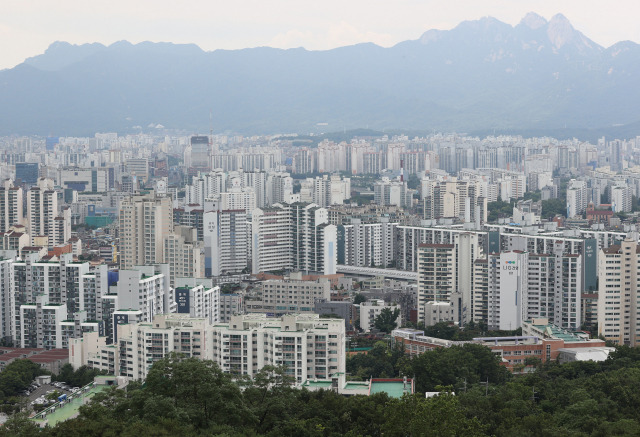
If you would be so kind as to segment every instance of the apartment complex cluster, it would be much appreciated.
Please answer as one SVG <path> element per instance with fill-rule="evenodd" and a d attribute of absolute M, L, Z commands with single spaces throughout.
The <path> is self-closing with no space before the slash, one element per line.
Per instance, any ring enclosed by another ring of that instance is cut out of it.
<path fill-rule="evenodd" d="M 299 382 L 344 371 L 345 331 L 375 331 L 376 319 L 385 309 L 400 310 L 396 323 L 482 323 L 490 329 L 513 330 L 539 318 L 568 333 L 588 327 L 612 341 L 635 345 L 639 328 L 635 271 L 638 240 L 632 214 L 640 187 L 639 140 L 588 143 L 547 138 L 493 137 L 482 139 L 445 134 L 411 139 L 405 136 L 360 138 L 338 143 L 323 139 L 314 148 L 293 136 L 248 137 L 210 136 L 96 134 L 93 138 L 1 139 L 0 232 L 1 336 L 18 348 L 68 348 L 74 365 L 86 364 L 133 378 L 143 378 L 153 362 L 173 351 L 216 360 L 226 371 L 251 375 L 267 364 L 284 364 Z M 559 197 L 567 209 L 553 218 L 544 212 L 545 201 Z M 512 214 L 491 218 L 493 203 L 512 202 Z M 339 315 L 342 320 L 323 318 L 321 314 Z M 366 299 L 354 305 L 356 292 Z"/>

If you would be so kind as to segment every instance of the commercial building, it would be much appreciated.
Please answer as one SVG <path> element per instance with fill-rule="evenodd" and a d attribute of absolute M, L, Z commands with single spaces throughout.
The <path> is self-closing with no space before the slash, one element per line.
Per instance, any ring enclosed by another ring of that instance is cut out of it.
<path fill-rule="evenodd" d="M 419 355 L 425 352 L 444 347 L 461 346 L 465 344 L 477 344 L 485 346 L 500 358 L 501 364 L 513 372 L 520 373 L 535 369 L 536 363 L 543 363 L 557 360 L 561 362 L 576 361 L 604 361 L 613 349 L 605 346 L 605 341 L 598 339 L 590 339 L 584 334 L 572 333 L 548 323 L 548 319 L 540 318 L 523 322 L 523 332 L 521 336 L 503 337 L 481 337 L 468 341 L 455 341 L 425 336 L 424 331 L 404 328 L 394 330 L 391 335 L 394 343 L 403 345 L 406 353 L 411 356 Z"/>

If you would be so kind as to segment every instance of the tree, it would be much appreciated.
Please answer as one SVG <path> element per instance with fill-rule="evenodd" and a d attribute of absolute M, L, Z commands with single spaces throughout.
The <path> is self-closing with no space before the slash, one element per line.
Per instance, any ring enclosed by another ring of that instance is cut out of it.
<path fill-rule="evenodd" d="M 356 306 L 357 305 L 367 301 L 366 297 L 360 293 L 357 293 L 354 298 L 353 302 Z"/>
<path fill-rule="evenodd" d="M 438 437 L 471 436 L 484 436 L 486 427 L 477 418 L 468 418 L 454 395 L 444 393 L 427 399 L 420 395 L 406 395 L 400 399 L 390 401 L 385 415 L 386 422 L 383 426 L 383 432 L 385 436 L 431 436 Z"/>
<path fill-rule="evenodd" d="M 502 217 L 510 217 L 513 213 L 513 207 L 512 203 L 503 201 L 498 201 L 494 202 L 489 202 L 487 206 L 488 214 L 488 221 L 493 222 Z"/>
<path fill-rule="evenodd" d="M 382 332 L 389 333 L 396 328 L 396 321 L 398 318 L 400 313 L 400 309 L 396 307 L 393 311 L 390 307 L 384 307 L 380 313 L 374 320 L 374 327 Z"/>
<path fill-rule="evenodd" d="M 243 401 L 241 392 L 237 384 L 232 381 L 230 375 L 223 373 L 214 361 L 200 360 L 196 358 L 184 358 L 173 354 L 167 358 L 157 361 L 148 373 L 145 391 L 152 395 L 171 399 L 178 415 L 185 415 L 196 428 L 205 428 L 215 424 L 220 425 L 239 426 L 252 423 L 255 419 Z"/>
<path fill-rule="evenodd" d="M 552 218 L 558 215 L 566 216 L 566 203 L 563 199 L 555 198 L 555 199 L 542 200 L 542 212 L 541 214 L 543 218 Z"/>
<path fill-rule="evenodd" d="M 488 347 L 478 344 L 465 344 L 461 346 L 454 346 L 447 348 L 440 348 L 426 352 L 407 361 L 402 372 L 406 375 L 415 375 L 417 383 L 416 392 L 434 391 L 437 386 L 453 386 L 456 391 L 463 386 L 465 381 L 469 384 L 476 384 L 488 380 L 494 384 L 504 383 L 509 377 L 509 372 L 500 363 L 498 358 Z"/>

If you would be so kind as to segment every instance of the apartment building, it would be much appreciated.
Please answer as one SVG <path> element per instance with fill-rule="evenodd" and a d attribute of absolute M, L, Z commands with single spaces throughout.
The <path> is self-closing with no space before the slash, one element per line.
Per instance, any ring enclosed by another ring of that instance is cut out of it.
<path fill-rule="evenodd" d="M 292 272 L 288 278 L 280 280 L 268 280 L 261 282 L 262 292 L 262 310 L 268 313 L 272 313 L 278 316 L 293 313 L 302 313 L 313 312 L 316 303 L 323 300 L 327 301 L 331 299 L 330 285 L 329 280 L 325 278 L 320 278 L 315 281 L 303 281 L 301 272 Z"/>
<path fill-rule="evenodd" d="M 342 260 L 342 264 L 360 267 L 368 267 L 375 266 L 388 267 L 394 260 L 394 251 L 395 245 L 394 232 L 399 223 L 390 221 L 388 217 L 380 217 L 377 223 L 362 223 L 362 219 L 352 218 L 349 224 L 342 226 L 341 230 L 344 240 L 344 251 L 339 255 Z"/>
<path fill-rule="evenodd" d="M 452 293 L 457 292 L 457 273 L 456 252 L 454 244 L 420 244 L 418 251 L 418 322 L 426 322 L 425 311 L 425 305 L 429 302 L 449 302 Z"/>
<path fill-rule="evenodd" d="M 231 319 L 232 316 L 240 315 L 244 314 L 245 310 L 244 299 L 243 295 L 236 293 L 225 293 L 220 295 L 220 299 L 219 312 L 220 322 L 224 323 L 228 323 Z"/>
<path fill-rule="evenodd" d="M 344 322 L 339 319 L 322 319 L 318 314 L 288 315 L 278 318 L 268 318 L 264 315 L 255 315 L 233 316 L 228 324 L 213 326 L 213 358 L 225 372 L 253 376 L 265 365 L 285 366 L 287 374 L 300 383 L 308 379 L 319 378 L 326 378 L 331 374 L 345 372 L 345 331 Z"/>
<path fill-rule="evenodd" d="M 335 274 L 337 266 L 337 226 L 328 224 L 328 211 L 313 204 L 305 204 L 297 203 L 289 205 L 276 204 L 273 208 L 263 209 L 257 209 L 254 213 L 252 219 L 252 273 L 294 269 L 299 270 L 324 274 Z"/>
<path fill-rule="evenodd" d="M 248 267 L 250 259 L 250 234 L 247 222 L 248 218 L 245 210 L 224 210 L 215 209 L 207 211 L 204 215 L 204 231 L 205 273 L 206 277 L 219 276 L 226 273 L 240 273 Z"/>
<path fill-rule="evenodd" d="M 121 269 L 128 269 L 134 266 L 160 263 L 164 262 L 164 237 L 172 233 L 174 225 L 173 220 L 173 211 L 170 197 L 157 197 L 152 191 L 150 194 L 141 196 L 130 196 L 122 200 L 119 215 L 119 260 Z"/>
<path fill-rule="evenodd" d="M 524 252 L 514 251 L 488 255 L 488 294 L 487 298 L 488 304 L 487 309 L 489 329 L 502 330 L 514 330 L 522 326 L 522 322 L 525 318 L 523 301 L 527 294 L 528 286 L 528 253 Z"/>
<path fill-rule="evenodd" d="M 631 239 L 626 239 L 619 245 L 614 245 L 600 251 L 598 259 L 598 276 L 599 280 L 597 313 L 598 327 L 598 334 L 609 340 L 621 345 L 637 346 L 640 336 L 640 310 L 638 300 L 638 276 L 640 247 L 637 242 Z"/>
<path fill-rule="evenodd" d="M 71 217 L 69 211 L 65 209 L 62 215 L 59 215 L 60 211 L 58 203 L 58 194 L 54 189 L 54 184 L 53 180 L 39 177 L 37 186 L 31 188 L 27 193 L 27 209 L 28 231 L 33 245 L 36 238 L 44 236 L 48 237 L 48 243 L 49 247 L 66 242 L 70 236 Z"/>
<path fill-rule="evenodd" d="M 175 278 L 182 277 L 186 277 L 199 278 L 204 276 L 204 243 L 197 240 L 197 231 L 195 228 L 183 226 L 175 226 L 173 233 L 164 237 L 164 257 L 165 263 L 169 264 L 170 270 L 170 285 L 175 286 Z"/>
<path fill-rule="evenodd" d="M 359 304 L 359 318 L 360 328 L 365 332 L 370 332 L 375 326 L 375 320 L 385 308 L 391 308 L 392 311 L 399 307 L 394 304 L 389 304 L 381 299 L 373 299 Z M 401 325 L 400 315 L 396 321 L 396 326 Z"/>
<path fill-rule="evenodd" d="M 22 188 L 14 186 L 12 179 L 6 179 L 0 186 L 0 232 L 7 232 L 15 225 L 24 225 L 23 204 L 23 193 Z"/>
<path fill-rule="evenodd" d="M 209 325 L 206 319 L 193 318 L 178 314 L 157 315 L 151 323 L 126 323 L 118 326 L 117 342 L 113 345 L 108 345 L 105 338 L 93 333 L 85 333 L 82 338 L 72 339 L 69 351 L 70 362 L 76 368 L 85 365 L 143 381 L 153 363 L 174 352 L 201 359 L 209 359 L 215 361 L 223 371 L 231 374 L 253 376 L 266 365 L 284 366 L 287 374 L 294 378 L 299 384 L 308 379 L 328 377 L 332 374 L 345 372 L 345 334 L 344 321 L 337 319 L 322 319 L 316 314 L 284 316 L 280 318 L 268 318 L 264 315 L 233 316 L 228 324 Z"/>
<path fill-rule="evenodd" d="M 178 314 L 187 314 L 193 318 L 202 318 L 208 321 L 209 324 L 214 324 L 220 322 L 220 286 L 212 286 L 212 281 L 204 278 L 201 279 L 189 277 L 185 278 L 176 278 L 175 289 L 174 291 Z"/>

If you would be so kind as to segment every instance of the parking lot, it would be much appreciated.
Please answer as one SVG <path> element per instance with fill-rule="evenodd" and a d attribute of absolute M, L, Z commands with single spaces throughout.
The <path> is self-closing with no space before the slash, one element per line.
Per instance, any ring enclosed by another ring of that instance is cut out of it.
<path fill-rule="evenodd" d="M 66 394 L 68 395 L 72 393 L 72 391 L 67 389 L 55 386 L 51 384 L 45 384 L 35 389 L 28 395 L 29 405 L 37 399 L 42 396 L 46 396 L 48 392 L 56 390 L 62 394 Z"/>

